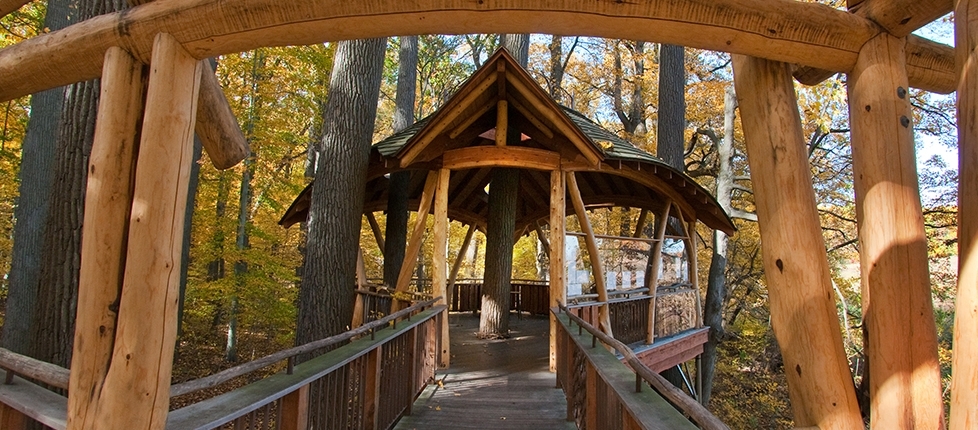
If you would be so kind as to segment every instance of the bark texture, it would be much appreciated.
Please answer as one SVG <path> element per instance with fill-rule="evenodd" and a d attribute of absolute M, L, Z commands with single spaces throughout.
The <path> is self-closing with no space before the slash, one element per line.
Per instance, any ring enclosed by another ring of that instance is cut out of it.
<path fill-rule="evenodd" d="M 385 234 L 384 265 L 384 284 L 392 288 L 396 285 L 406 247 L 408 212 L 407 206 L 410 176 L 410 171 L 391 173 L 390 180 Z M 395 133 L 405 129 L 414 123 L 414 107 L 417 84 L 418 36 L 400 37 L 398 78 L 395 99 L 395 109 L 393 127 Z"/>
<path fill-rule="evenodd" d="M 705 345 L 702 357 L 702 385 L 699 401 L 707 407 L 711 396 L 717 358 L 717 348 L 724 334 L 723 321 L 723 306 L 726 296 L 726 283 L 725 272 L 727 261 L 727 251 L 728 237 L 723 231 L 715 230 L 713 238 L 713 252 L 709 271 L 704 312 L 704 324 L 710 327 L 709 340 Z M 724 137 L 717 143 L 718 166 L 716 198 L 722 209 L 728 213 L 732 211 L 731 201 L 734 178 L 734 173 L 732 168 L 734 127 L 736 103 L 736 97 L 733 87 L 729 86 L 725 91 L 724 116 Z"/>
<path fill-rule="evenodd" d="M 3 346 L 12 351 L 23 354 L 29 353 L 39 278 L 41 267 L 44 229 L 48 218 L 50 203 L 50 191 L 54 178 L 54 163 L 59 126 L 64 102 L 65 88 L 56 88 L 32 95 L 31 104 L 31 115 L 22 148 L 19 195 L 15 209 L 14 242 L 9 280 L 7 303 L 2 336 Z M 53 0 L 48 2 L 48 8 L 45 18 L 45 27 L 55 30 L 65 27 L 69 20 L 69 5 L 67 0 Z"/>
<path fill-rule="evenodd" d="M 499 338 L 508 336 L 508 331 L 513 247 L 514 243 L 515 217 L 520 170 L 497 168 L 493 170 L 489 193 L 484 283 L 482 291 L 482 300 L 479 337 L 486 338 Z"/>
<path fill-rule="evenodd" d="M 375 117 L 387 38 L 339 42 L 335 55 L 326 108 L 324 112 L 324 135 L 317 159 L 324 161 L 318 166 L 310 211 L 306 261 L 300 290 L 296 342 L 301 344 L 345 331 L 352 318 L 357 254 L 363 205 L 364 184 Z"/>

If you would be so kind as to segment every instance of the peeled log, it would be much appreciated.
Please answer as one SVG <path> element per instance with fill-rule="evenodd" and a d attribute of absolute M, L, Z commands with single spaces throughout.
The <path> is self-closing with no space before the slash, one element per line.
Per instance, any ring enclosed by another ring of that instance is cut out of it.
<path fill-rule="evenodd" d="M 210 159 L 217 169 L 222 170 L 235 166 L 243 160 L 250 152 L 248 143 L 208 60 L 202 60 L 201 65 L 202 70 L 195 131 Z"/>
<path fill-rule="evenodd" d="M 943 407 L 936 331 L 929 279 L 927 247 L 918 183 L 910 104 L 904 65 L 904 40 L 882 33 L 865 45 L 855 68 L 848 78 L 853 170 L 860 251 L 862 298 L 870 382 L 870 420 L 874 428 L 899 429 L 939 429 L 943 420 Z"/>
<path fill-rule="evenodd" d="M 817 426 L 828 429 L 863 429 L 845 352 L 834 299 L 825 247 L 821 231 L 807 155 L 807 148 L 802 132 L 797 101 L 787 64 L 736 55 L 732 57 L 736 90 L 739 100 L 760 229 L 765 276 L 769 291 L 772 325 L 782 352 L 795 424 L 799 426 Z"/>
<path fill-rule="evenodd" d="M 957 105 L 959 160 L 958 221 L 958 232 L 959 278 L 956 298 L 952 364 L 951 400 L 949 430 L 966 430 L 978 427 L 978 359 L 978 300 L 978 133 L 978 0 L 960 0 L 955 11 L 957 66 L 961 69 Z"/>

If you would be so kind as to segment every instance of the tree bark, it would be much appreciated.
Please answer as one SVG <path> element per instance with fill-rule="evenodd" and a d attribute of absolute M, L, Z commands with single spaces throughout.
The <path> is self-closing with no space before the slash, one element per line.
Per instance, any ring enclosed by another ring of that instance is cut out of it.
<path fill-rule="evenodd" d="M 317 159 L 325 161 L 318 166 L 309 217 L 309 229 L 304 275 L 300 288 L 296 343 L 301 344 L 344 331 L 352 319 L 356 263 L 364 196 L 364 182 L 375 118 L 387 38 L 340 42 L 335 55 L 326 108 L 324 112 L 324 135 Z"/>
<path fill-rule="evenodd" d="M 515 217 L 520 171 L 515 169 L 495 168 L 492 172 L 489 192 L 484 283 L 483 281 L 480 327 L 478 334 L 480 338 L 502 338 L 508 336 L 513 247 L 514 243 Z"/>
<path fill-rule="evenodd" d="M 406 247 L 407 225 L 409 215 L 407 206 L 410 177 L 410 171 L 391 173 L 388 191 L 388 202 L 385 235 L 384 264 L 384 284 L 391 288 L 396 285 Z M 414 123 L 414 107 L 417 83 L 418 49 L 418 37 L 414 36 L 400 37 L 398 78 L 395 99 L 395 109 L 393 127 L 395 133 L 405 129 Z"/>
<path fill-rule="evenodd" d="M 646 117 L 644 93 L 644 81 L 643 77 L 645 72 L 644 52 L 645 42 L 636 41 L 631 44 L 620 42 L 625 44 L 629 50 L 632 58 L 634 68 L 632 77 L 633 83 L 632 91 L 626 102 L 623 92 L 624 71 L 620 49 L 616 45 L 614 53 L 615 77 L 613 87 L 613 104 L 615 112 L 621 122 L 626 133 L 633 136 L 644 136 L 647 132 L 645 123 Z"/>
<path fill-rule="evenodd" d="M 32 339 L 34 357 L 64 367 L 69 367 L 72 348 L 81 251 L 81 231 L 84 214 L 84 198 L 87 181 L 88 161 L 93 139 L 100 87 L 98 79 L 68 86 L 58 139 L 54 170 L 56 175 L 51 192 L 51 209 L 45 230 L 43 253 L 44 264 L 40 272 L 36 316 Z M 123 9 L 126 3 L 116 0 L 88 0 L 77 3 L 78 21 Z"/>
<path fill-rule="evenodd" d="M 724 333 L 723 320 L 723 307 L 726 296 L 726 283 L 725 272 L 727 261 L 727 252 L 728 236 L 723 232 L 715 229 L 713 239 L 713 252 L 709 271 L 704 313 L 704 324 L 710 327 L 709 341 L 704 345 L 702 360 L 702 386 L 700 394 L 700 402 L 707 407 L 711 396 L 717 358 L 717 349 Z M 724 107 L 724 137 L 717 144 L 718 166 L 716 198 L 721 208 L 729 214 L 732 208 L 731 202 L 734 179 L 734 173 L 732 168 L 735 113 L 737 103 L 733 86 L 728 86 L 725 92 Z"/>
<path fill-rule="evenodd" d="M 658 102 L 659 108 L 658 119 L 657 149 L 655 154 L 669 165 L 684 172 L 684 131 L 686 126 L 685 111 L 685 89 L 686 77 L 684 64 L 685 60 L 685 48 L 681 46 L 663 44 L 660 49 L 660 64 Z"/>
<path fill-rule="evenodd" d="M 28 354 L 31 346 L 31 335 L 35 319 L 35 306 L 41 268 L 45 226 L 49 215 L 51 187 L 55 177 L 54 166 L 58 135 L 66 88 L 62 87 L 49 90 L 33 95 L 31 101 L 31 115 L 22 147 L 19 194 L 15 211 L 15 220 L 7 302 L 2 337 L 4 347 L 17 353 Z M 53 30 L 64 28 L 69 22 L 69 5 L 67 0 L 49 0 L 44 26 Z"/>

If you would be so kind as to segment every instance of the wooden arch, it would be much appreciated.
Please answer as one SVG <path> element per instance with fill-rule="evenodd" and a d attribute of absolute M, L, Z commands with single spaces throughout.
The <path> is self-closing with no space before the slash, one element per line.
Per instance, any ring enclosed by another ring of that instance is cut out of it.
<path fill-rule="evenodd" d="M 214 0 L 174 0 L 147 3 L 122 12 L 104 15 L 0 50 L 0 102 L 50 88 L 99 77 L 104 53 L 111 46 L 121 46 L 143 62 L 149 62 L 155 34 L 170 33 L 193 57 L 200 59 L 267 46 L 300 45 L 340 40 L 414 34 L 523 33 L 571 34 L 668 43 L 752 56 L 837 72 L 847 72 L 853 68 L 862 45 L 885 30 L 898 31 L 904 35 L 951 10 L 950 0 L 866 1 L 879 6 L 867 18 L 818 4 L 787 0 L 715 0 L 615 2 L 609 0 L 553 3 L 545 0 L 498 1 L 428 0 L 409 2 L 394 0 L 345 1 L 339 0 L 244 0 L 229 2 Z M 912 86 L 946 93 L 954 90 L 956 82 L 952 49 L 912 37 L 907 64 Z M 905 17 L 885 28 L 873 22 L 891 16 Z"/>

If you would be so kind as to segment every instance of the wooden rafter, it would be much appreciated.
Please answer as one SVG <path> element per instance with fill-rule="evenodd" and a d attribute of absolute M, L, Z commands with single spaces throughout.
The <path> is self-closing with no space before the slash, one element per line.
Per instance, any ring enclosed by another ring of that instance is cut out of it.
<path fill-rule="evenodd" d="M 391 0 L 375 0 L 360 2 L 330 2 L 328 6 L 312 0 L 272 3 L 262 0 L 241 0 L 232 8 L 211 0 L 154 2 L 119 13 L 104 15 L 0 50 L 0 102 L 54 87 L 98 77 L 104 52 L 110 46 L 125 46 L 143 61 L 148 61 L 153 35 L 166 28 L 199 59 L 271 45 L 296 45 L 401 34 L 438 34 L 535 32 L 554 34 L 570 34 L 660 42 L 762 57 L 834 71 L 851 71 L 860 47 L 880 31 L 873 21 L 822 5 L 790 0 L 700 0 L 680 2 L 570 2 L 557 4 L 544 0 L 529 0 L 517 3 L 473 3 L 462 0 L 402 2 Z"/>

